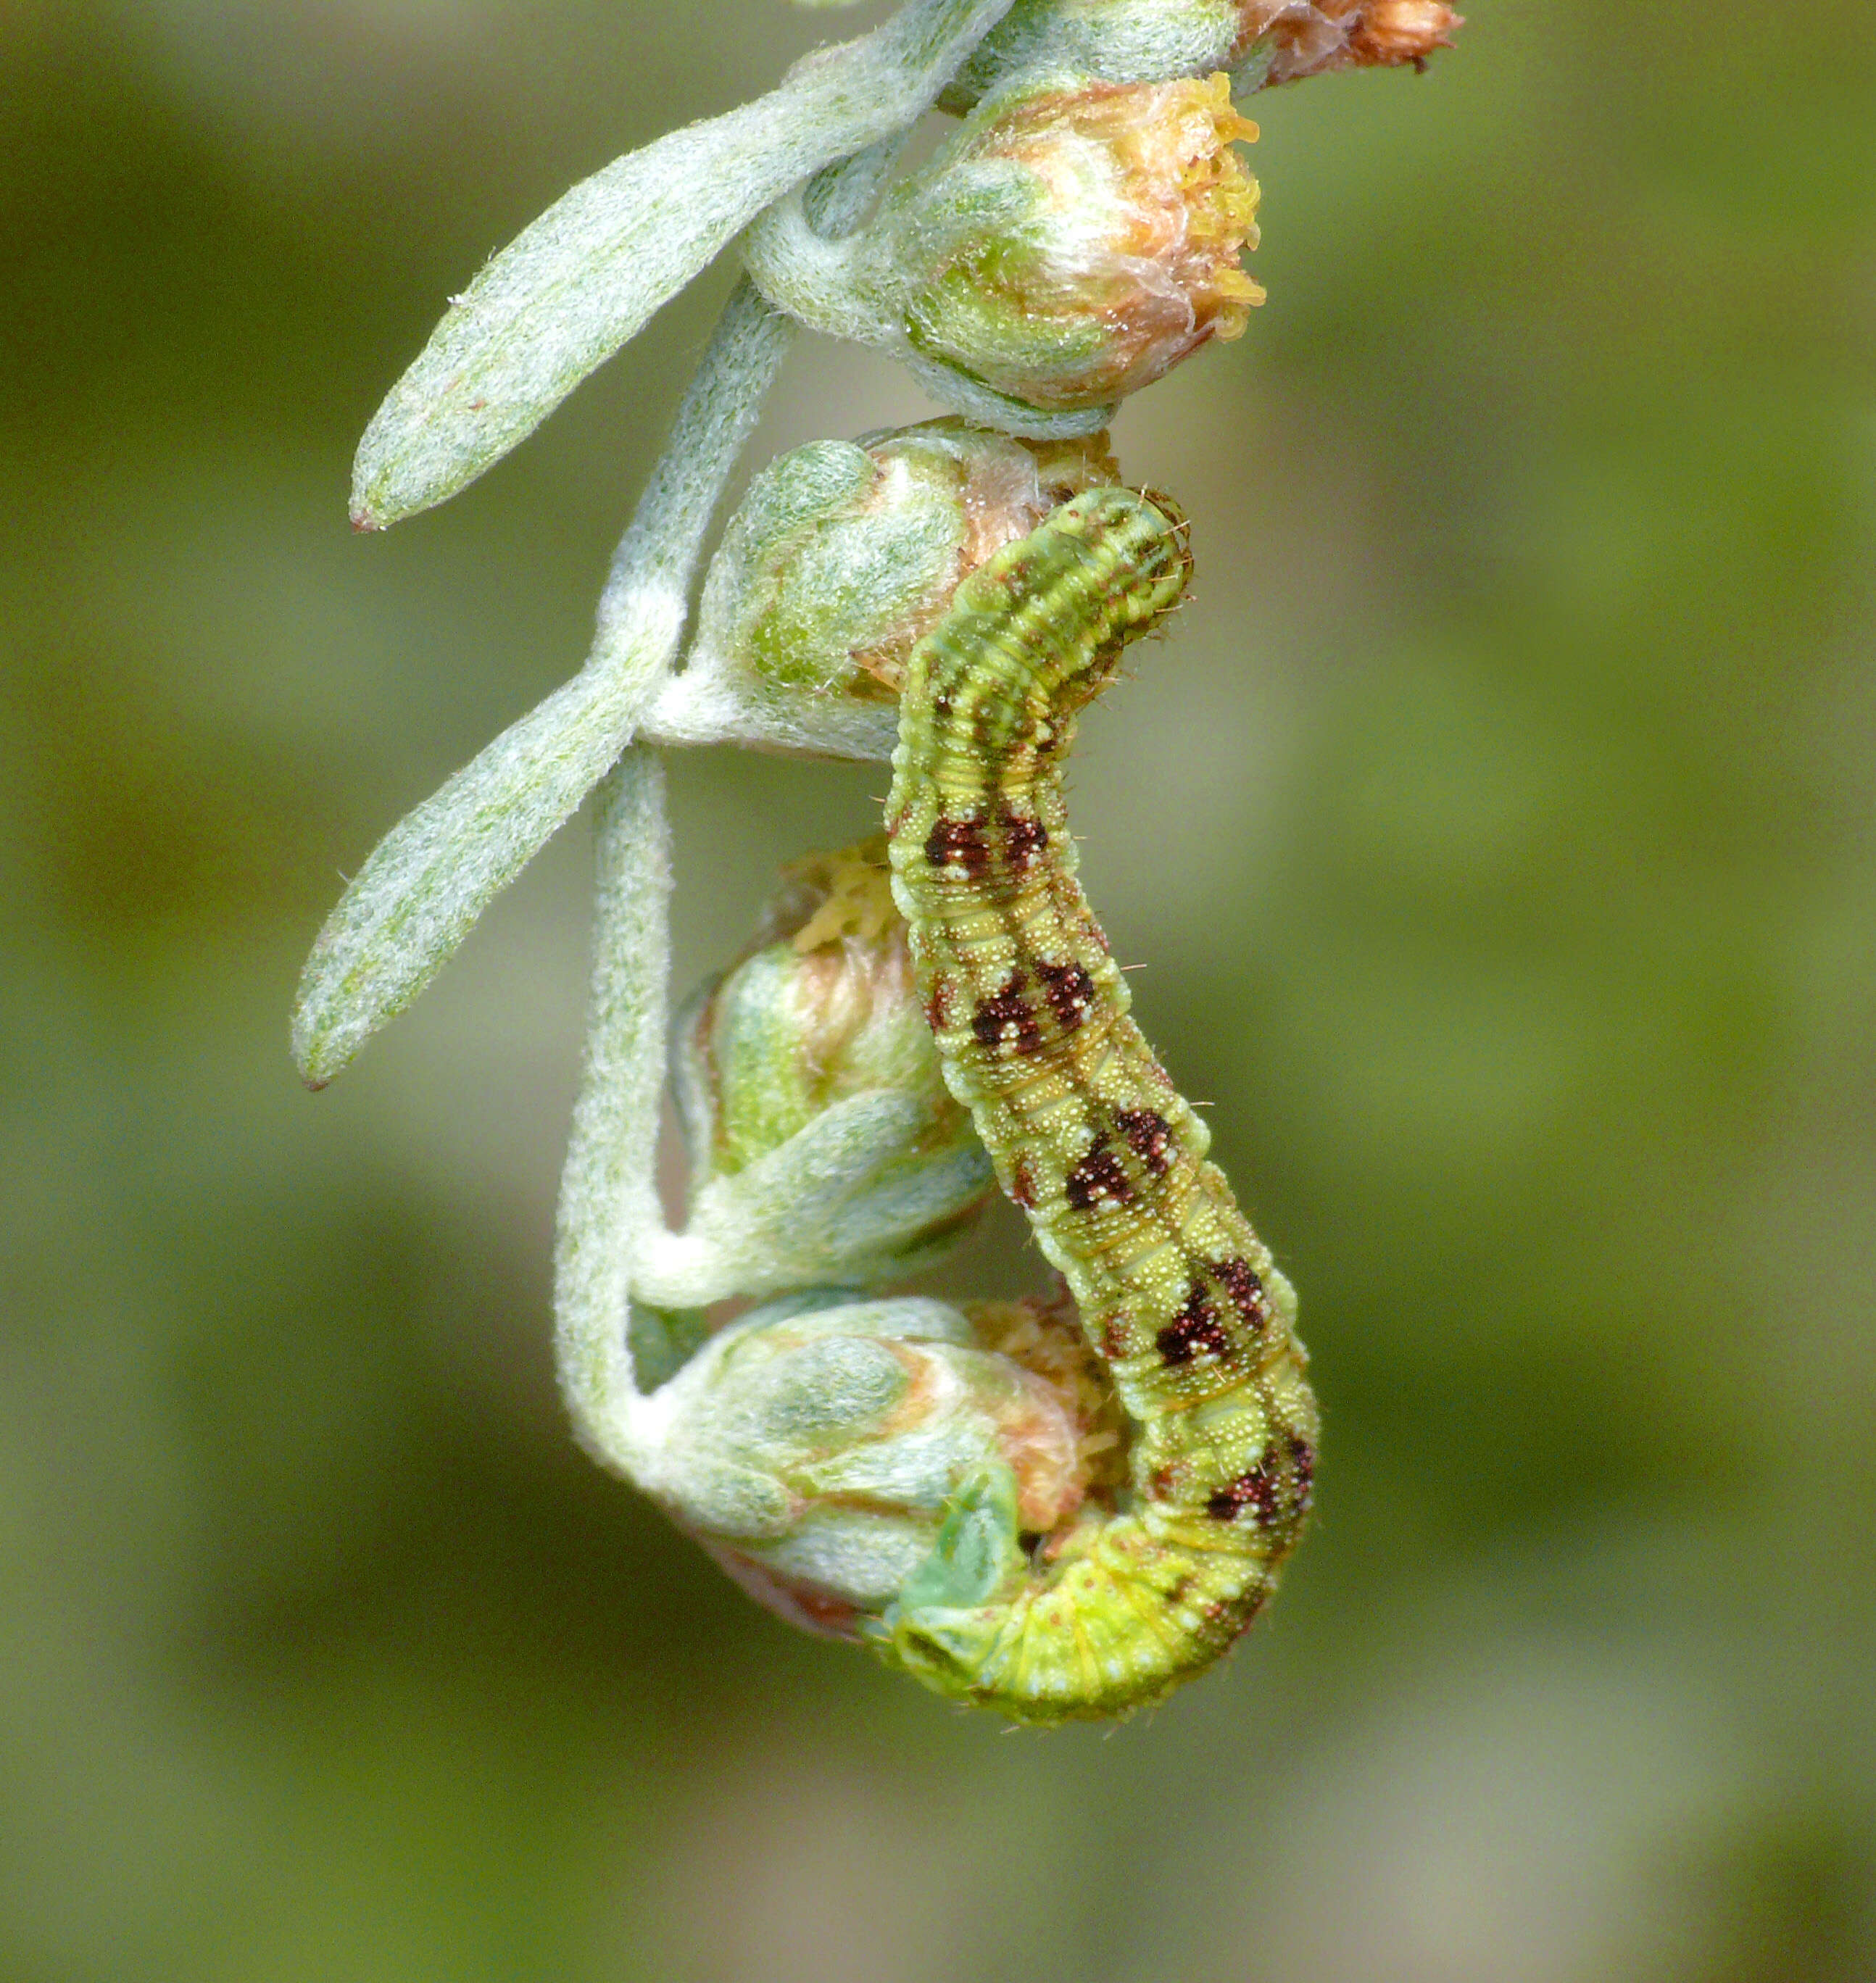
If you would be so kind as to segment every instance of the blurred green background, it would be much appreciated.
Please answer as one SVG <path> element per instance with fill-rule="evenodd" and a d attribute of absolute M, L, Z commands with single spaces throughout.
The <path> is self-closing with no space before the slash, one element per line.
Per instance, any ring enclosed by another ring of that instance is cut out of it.
<path fill-rule="evenodd" d="M 356 540 L 346 521 L 351 447 L 451 290 L 569 182 L 660 130 L 766 87 L 795 52 L 871 18 L 711 0 L 10 0 L 0 9 L 0 652 L 6 1290 L 0 1341 L 0 1973 L 25 1983 L 1808 1983 L 1876 1976 L 1876 24 L 1865 0 L 1799 8 L 1483 0 L 1426 76 L 1333 77 L 1259 99 L 1268 303 L 1242 345 L 1207 353 L 1125 412 L 1116 435 L 1134 477 L 1170 489 L 1197 519 L 1198 604 L 1088 724 L 1075 788 L 1088 874 L 1150 1033 L 1192 1095 L 1213 1102 L 1219 1152 L 1302 1292 L 1327 1423 L 1318 1518 L 1279 1603 L 1224 1670 L 1118 1731 L 1008 1737 L 742 1599 L 700 1553 L 572 1447 L 554 1398 L 546 1310 L 555 1174 L 571 1097 L 584 978 L 587 825 L 561 836 L 430 994 L 329 1092 L 297 1086 L 284 1045 L 304 951 L 378 835 L 497 731 L 573 669 L 612 544 L 728 279 L 714 270 L 530 442 L 449 507 Z M 866 830 L 880 771 L 700 757 L 677 772 L 682 976 L 719 962 L 740 941 L 775 864 Z M 753 456 L 930 409 L 888 366 L 804 344 Z M 1003 1292 L 1036 1271 L 1005 1224 L 945 1284 Z"/>

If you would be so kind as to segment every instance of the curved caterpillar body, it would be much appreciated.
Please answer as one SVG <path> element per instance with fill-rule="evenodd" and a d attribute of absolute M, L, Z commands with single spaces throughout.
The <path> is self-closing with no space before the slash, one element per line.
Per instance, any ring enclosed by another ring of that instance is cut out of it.
<path fill-rule="evenodd" d="M 1062 791 L 1062 766 L 1079 711 L 1109 680 L 1124 646 L 1177 604 L 1189 567 L 1177 512 L 1122 488 L 1100 488 L 1079 497 L 974 573 L 910 660 L 888 818 L 895 884 L 948 1085 L 971 1112 L 1005 1193 L 1026 1211 L 1043 1252 L 1062 1271 L 1133 1426 L 1129 1488 L 1048 1538 L 1018 1537 L 1007 1481 L 983 1476 L 965 1484 L 948 1507 L 938 1547 L 876 1628 L 885 1654 L 939 1691 L 1034 1721 L 1112 1714 L 1153 1700 L 1214 1660 L 1251 1622 L 1298 1536 L 1309 1503 L 1317 1420 L 1292 1323 L 1296 1299 L 1206 1155 L 1209 1137 L 1129 1016 L 1128 989 L 1078 886 Z"/>

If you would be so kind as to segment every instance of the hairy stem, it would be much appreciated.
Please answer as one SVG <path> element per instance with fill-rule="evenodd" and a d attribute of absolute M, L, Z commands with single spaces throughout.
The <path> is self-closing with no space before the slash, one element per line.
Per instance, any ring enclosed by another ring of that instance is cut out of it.
<path fill-rule="evenodd" d="M 563 1395 L 580 1439 L 598 1459 L 632 1477 L 641 1472 L 651 1447 L 648 1404 L 635 1385 L 627 1329 L 635 1236 L 662 1223 L 654 1175 L 664 1059 L 671 874 L 662 757 L 639 746 L 627 751 L 604 784 L 597 828 L 597 879 L 593 973 L 586 1045 L 560 1201 L 555 1261 L 556 1359 Z"/>
<path fill-rule="evenodd" d="M 630 740 L 640 712 L 678 647 L 688 592 L 713 510 L 788 350 L 791 330 L 744 280 L 733 292 L 675 420 L 670 439 L 614 560 L 589 657 L 581 671 L 507 730 L 386 834 L 350 884 L 318 938 L 303 974 L 293 1019 L 293 1050 L 304 1078 L 322 1085 L 423 989 L 462 942 L 489 904 L 571 814 Z"/>
<path fill-rule="evenodd" d="M 630 1476 L 643 1466 L 650 1404 L 637 1392 L 627 1334 L 633 1257 L 665 1229 L 655 1187 L 657 1133 L 665 1062 L 670 858 L 661 759 L 643 747 L 624 751 L 604 789 L 597 831 L 593 979 L 584 1062 L 557 1214 L 555 1288 L 557 1360 L 569 1410 L 582 1436 L 599 1457 Z M 684 558 L 682 588 L 688 589 L 711 512 L 754 422 L 793 332 L 744 279 L 737 284 L 617 557 L 600 605 L 592 672 L 647 587 L 660 581 L 660 558 L 675 544 Z M 817 222 L 831 234 L 852 226 L 877 193 L 897 152 L 897 141 L 881 143 L 821 175 L 808 195 Z M 653 676 L 642 682 L 630 713 L 635 717 L 675 649 L 675 636 Z"/>

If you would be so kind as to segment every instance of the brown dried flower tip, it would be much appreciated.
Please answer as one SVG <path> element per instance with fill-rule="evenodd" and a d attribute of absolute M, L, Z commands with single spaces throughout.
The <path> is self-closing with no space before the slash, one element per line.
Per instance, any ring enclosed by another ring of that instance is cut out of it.
<path fill-rule="evenodd" d="M 1271 85 L 1296 80 L 1336 68 L 1411 65 L 1420 70 L 1435 48 L 1452 45 L 1452 35 L 1464 22 L 1452 8 L 1431 0 L 1323 0 L 1316 5 L 1303 0 L 1242 0 L 1236 59 L 1241 60 L 1259 43 L 1268 40 L 1273 50 L 1266 83 Z"/>
<path fill-rule="evenodd" d="M 1420 69 L 1436 47 L 1453 45 L 1451 36 L 1464 22 L 1450 7 L 1427 0 L 1372 0 L 1359 12 L 1358 23 L 1350 36 L 1349 51 L 1356 63 L 1367 65 L 1397 65 L 1410 62 Z"/>

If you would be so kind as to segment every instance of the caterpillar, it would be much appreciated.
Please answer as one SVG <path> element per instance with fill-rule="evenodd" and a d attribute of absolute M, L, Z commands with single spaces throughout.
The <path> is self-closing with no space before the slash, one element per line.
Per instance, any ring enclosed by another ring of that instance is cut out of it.
<path fill-rule="evenodd" d="M 1021 1536 L 1007 1476 L 983 1473 L 961 1483 L 947 1506 L 934 1550 L 871 1627 L 884 1656 L 943 1694 L 1038 1723 L 1115 1714 L 1153 1700 L 1214 1661 L 1252 1622 L 1298 1537 L 1309 1503 L 1318 1420 L 1293 1325 L 1296 1297 L 1206 1155 L 1209 1135 L 1130 1018 L 1129 991 L 1078 883 L 1062 781 L 1079 711 L 1106 686 L 1127 644 L 1177 605 L 1189 572 L 1184 519 L 1165 499 L 1108 487 L 1081 494 L 978 569 L 908 660 L 887 817 L 895 896 L 908 924 L 918 981 L 950 1088 L 971 1113 L 1006 1195 L 1025 1212 L 1042 1253 L 1059 1269 L 1132 1426 L 1126 1484 L 1085 1504 L 1061 1533 Z"/>

